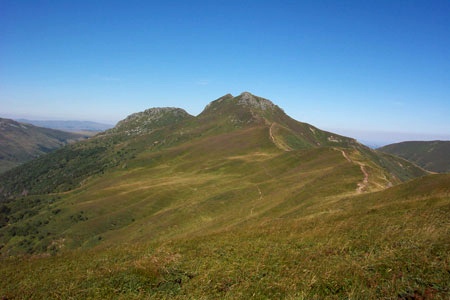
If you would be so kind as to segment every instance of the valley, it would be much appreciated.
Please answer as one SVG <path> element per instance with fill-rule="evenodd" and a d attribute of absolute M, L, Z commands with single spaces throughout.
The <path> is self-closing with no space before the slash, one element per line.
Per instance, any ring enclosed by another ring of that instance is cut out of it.
<path fill-rule="evenodd" d="M 47 128 L 39 127 L 30 124 L 18 122 L 13 120 L 0 118 L 0 173 L 4 172 L 17 166 L 23 163 L 55 150 L 65 145 L 86 139 L 88 136 L 84 134 L 71 133 Z"/>

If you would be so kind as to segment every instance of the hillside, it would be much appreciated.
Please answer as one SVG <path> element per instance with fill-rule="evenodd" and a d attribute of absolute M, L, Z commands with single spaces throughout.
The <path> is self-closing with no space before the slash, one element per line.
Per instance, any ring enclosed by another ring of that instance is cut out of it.
<path fill-rule="evenodd" d="M 115 171 L 122 170 L 128 166 L 137 166 L 147 156 L 164 157 L 163 162 L 185 158 L 193 164 L 197 159 L 201 165 L 209 157 L 216 160 L 222 160 L 227 156 L 239 154 L 251 154 L 260 152 L 270 154 L 288 155 L 310 149 L 332 149 L 361 170 L 374 172 L 371 188 L 388 186 L 425 174 L 422 170 L 404 160 L 370 149 L 358 143 L 354 139 L 323 131 L 311 125 L 294 120 L 287 115 L 277 106 L 268 100 L 246 93 L 236 96 L 226 95 L 210 103 L 199 116 L 193 117 L 180 108 L 153 108 L 143 112 L 134 114 L 117 124 L 115 128 L 108 130 L 85 142 L 67 146 L 49 156 L 44 156 L 2 177 L 3 198 L 19 195 L 26 191 L 31 194 L 51 193 L 57 191 L 67 191 L 77 187 L 89 177 L 103 174 L 107 171 Z M 349 158 L 344 149 L 355 152 L 356 160 Z"/>
<path fill-rule="evenodd" d="M 450 172 L 450 141 L 409 141 L 387 145 L 377 150 L 399 156 L 416 164 L 427 170 L 440 173 L 446 173 Z"/>
<path fill-rule="evenodd" d="M 448 299 L 450 282 L 448 262 L 450 258 L 450 226 L 448 222 L 450 213 L 450 175 L 430 175 L 383 191 L 336 198 L 328 197 L 305 203 L 304 208 L 283 217 L 266 216 L 256 219 L 247 218 L 235 226 L 164 239 L 145 239 L 132 243 L 114 243 L 80 251 L 68 251 L 52 256 L 14 257 L 1 260 L 0 291 L 9 299 L 59 299 L 63 298 L 118 299 L 250 299 L 286 299 Z M 53 248 L 60 249 L 64 243 L 63 238 L 54 241 Z M 230 206 L 228 214 L 239 212 L 238 208 Z M 167 230 L 175 231 L 180 219 Z M 139 227 L 143 231 L 149 223 Z M 178 207 L 181 211 L 190 207 Z M 206 218 L 201 212 L 198 217 Z"/>
<path fill-rule="evenodd" d="M 35 158 L 43 154 L 48 153 L 69 143 L 81 140 L 87 137 L 79 134 L 70 133 L 46 128 L 37 127 L 29 124 L 20 123 L 9 119 L 4 119 L 0 118 L 0 173 L 12 168 L 20 164 Z"/>
<path fill-rule="evenodd" d="M 321 130 L 311 125 L 294 120 L 269 100 L 246 93 L 236 96 L 226 95 L 210 103 L 201 114 L 195 117 L 178 108 L 154 108 L 129 116 L 114 128 L 85 141 L 67 146 L 1 175 L 0 232 L 0 264 L 3 271 L 0 289 L 10 298 L 119 298 L 123 299 L 200 298 L 356 298 L 377 299 L 431 293 L 440 297 L 448 292 L 448 271 L 439 264 L 449 259 L 449 175 L 431 175 L 405 160 L 367 148 L 352 139 Z"/>

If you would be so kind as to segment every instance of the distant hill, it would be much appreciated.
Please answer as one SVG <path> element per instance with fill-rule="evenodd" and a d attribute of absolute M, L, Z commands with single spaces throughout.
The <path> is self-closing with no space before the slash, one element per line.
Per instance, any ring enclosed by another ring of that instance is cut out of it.
<path fill-rule="evenodd" d="M 52 129 L 39 127 L 29 124 L 21 123 L 13 120 L 0 118 L 0 173 L 5 171 L 39 156 L 43 154 L 48 153 L 69 143 L 81 140 L 86 138 L 86 136 Z"/>
<path fill-rule="evenodd" d="M 35 120 L 19 119 L 16 121 L 23 123 L 31 124 L 36 126 L 54 129 L 63 131 L 74 132 L 92 132 L 97 133 L 114 127 L 113 125 L 94 122 L 88 121 L 72 121 L 50 120 Z"/>
<path fill-rule="evenodd" d="M 446 173 L 450 172 L 450 141 L 408 141 L 406 142 L 397 143 L 384 146 L 377 149 L 380 151 L 399 156 L 408 160 L 418 165 L 427 170 L 440 173 Z"/>

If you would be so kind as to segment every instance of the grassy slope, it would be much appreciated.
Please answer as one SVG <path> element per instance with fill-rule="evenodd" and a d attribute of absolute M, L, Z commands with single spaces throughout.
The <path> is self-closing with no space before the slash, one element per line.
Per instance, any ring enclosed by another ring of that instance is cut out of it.
<path fill-rule="evenodd" d="M 398 156 L 413 162 L 427 170 L 435 172 L 446 173 L 450 172 L 450 141 L 411 141 L 388 145 L 380 148 L 378 150 Z"/>
<path fill-rule="evenodd" d="M 389 297 L 432 294 L 444 300 L 448 292 L 449 176 L 433 176 L 424 178 L 380 192 L 357 194 L 357 184 L 364 179 L 359 163 L 365 163 L 370 178 L 367 190 L 377 190 L 388 182 L 382 170 L 372 165 L 360 151 L 343 148 L 322 148 L 283 152 L 276 148 L 268 137 L 266 126 L 245 130 L 209 137 L 207 141 L 199 140 L 160 152 L 144 152 L 130 162 L 128 168 L 108 171 L 106 177 L 94 178 L 80 188 L 68 193 L 55 195 L 60 198 L 29 220 L 49 219 L 39 230 L 43 232 L 65 231 L 42 239 L 51 239 L 50 250 L 61 247 L 58 255 L 3 258 L 1 287 L 4 295 L 20 299 L 67 298 L 200 298 L 340 298 L 351 297 L 364 299 Z M 24 238 L 17 235 L 12 242 L 20 243 Z M 81 246 L 87 250 L 69 250 Z"/>
<path fill-rule="evenodd" d="M 338 198 L 325 199 L 296 210 L 293 214 L 276 218 L 263 217 L 253 221 L 248 219 L 233 227 L 201 232 L 196 235 L 180 236 L 159 241 L 150 239 L 137 243 L 99 246 L 90 250 L 66 252 L 57 256 L 8 258 L 1 261 L 2 271 L 0 289 L 5 296 L 17 299 L 70 298 L 160 299 L 164 298 L 197 299 L 223 298 L 228 299 L 269 298 L 312 299 L 335 298 L 378 299 L 383 298 L 392 299 L 422 296 L 435 299 L 449 299 L 450 221 L 450 175 L 431 175 L 383 191 Z"/>
<path fill-rule="evenodd" d="M 334 198 L 354 193 L 362 183 L 361 191 L 380 190 L 397 179 L 367 158 L 365 153 L 357 149 L 330 147 L 303 149 L 292 151 L 280 151 L 270 139 L 268 126 L 260 125 L 215 135 L 197 138 L 163 150 L 153 151 L 151 147 L 141 151 L 132 159 L 114 169 L 105 168 L 103 175 L 94 175 L 75 190 L 58 194 L 27 196 L 21 201 L 6 202 L 6 208 L 12 210 L 7 216 L 9 225 L 0 228 L 0 241 L 3 245 L 0 254 L 54 250 L 56 241 L 63 241 L 66 248 L 90 247 L 99 243 L 136 241 L 151 238 L 165 238 L 235 226 L 249 219 L 257 219 L 263 216 L 278 217 L 296 214 L 298 210 L 306 209 L 323 198 Z M 104 164 L 101 156 L 90 164 L 85 164 L 93 157 L 77 155 L 70 165 L 77 168 L 73 171 L 64 165 L 65 174 L 76 179 L 78 169 Z M 365 172 L 370 178 L 364 183 Z M 52 181 L 61 180 L 61 176 L 56 176 Z M 115 147 L 107 151 L 115 153 Z M 154 140 L 147 136 L 146 142 Z M 58 165 L 60 160 L 52 160 Z"/>

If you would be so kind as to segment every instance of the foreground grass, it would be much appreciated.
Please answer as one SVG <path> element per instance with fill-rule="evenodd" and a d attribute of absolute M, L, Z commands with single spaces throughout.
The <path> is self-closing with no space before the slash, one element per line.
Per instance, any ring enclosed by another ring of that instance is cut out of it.
<path fill-rule="evenodd" d="M 104 245 L 88 250 L 67 251 L 55 256 L 12 257 L 1 259 L 0 294 L 9 299 L 255 299 L 450 299 L 450 214 L 449 175 L 441 175 L 424 178 L 380 192 L 350 197 L 331 202 L 312 213 L 280 218 L 264 218 L 212 233 L 192 235 L 170 239 L 158 243 L 150 241 L 132 244 Z"/>

